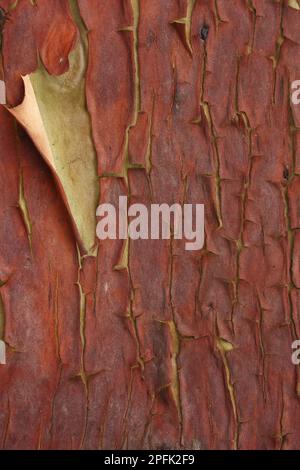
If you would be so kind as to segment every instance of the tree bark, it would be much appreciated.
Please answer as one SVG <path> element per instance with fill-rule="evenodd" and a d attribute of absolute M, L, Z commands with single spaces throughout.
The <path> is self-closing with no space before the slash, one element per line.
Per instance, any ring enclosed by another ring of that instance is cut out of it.
<path fill-rule="evenodd" d="M 6 346 L 6 365 L 0 365 L 0 448 L 13 449 L 296 449 L 300 438 L 299 368 L 291 363 L 292 342 L 299 338 L 300 168 L 299 137 L 300 108 L 290 101 L 291 82 L 300 78 L 300 67 L 296 57 L 300 52 L 300 8 L 296 0 L 21 0 L 0 2 L 0 6 L 11 13 L 4 26 L 2 52 L 8 105 L 0 108 L 0 335 Z M 205 205 L 205 247 L 199 251 L 186 252 L 183 240 L 96 240 L 96 207 L 99 202 L 117 203 L 120 195 L 128 196 L 130 203 L 201 203 Z M 24 101 L 29 92 L 23 77 L 28 77 L 34 98 L 25 112 Z"/>

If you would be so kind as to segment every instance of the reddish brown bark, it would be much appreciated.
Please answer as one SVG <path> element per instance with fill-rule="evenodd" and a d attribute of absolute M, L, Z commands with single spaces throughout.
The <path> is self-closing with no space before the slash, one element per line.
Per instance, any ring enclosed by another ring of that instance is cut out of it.
<path fill-rule="evenodd" d="M 129 195 L 130 202 L 205 203 L 206 243 L 200 252 L 186 252 L 182 240 L 130 241 L 127 249 L 120 239 L 100 242 L 96 257 L 78 253 L 76 235 L 62 195 L 50 171 L 30 140 L 3 106 L 0 111 L 0 215 L 0 288 L 5 324 L 2 338 L 7 346 L 7 364 L 0 367 L 0 447 L 7 449 L 187 448 L 192 449 L 296 449 L 300 434 L 299 369 L 291 363 L 291 344 L 299 335 L 299 129 L 300 108 L 290 103 L 290 83 L 300 77 L 297 55 L 300 51 L 300 12 L 286 0 L 208 0 L 191 2 L 184 0 L 99 1 L 78 0 L 79 10 L 88 31 L 89 58 L 86 82 L 86 97 L 98 163 L 100 201 L 117 203 L 118 195 Z M 22 102 L 24 92 L 21 77 L 35 71 L 39 57 L 50 74 L 59 75 L 67 70 L 69 54 L 79 37 L 67 1 L 20 0 L 5 27 L 3 53 L 8 102 L 12 107 Z M 31 224 L 30 234 L 19 206 L 21 182 Z M 12 2 L 0 1 L 5 9 Z"/>

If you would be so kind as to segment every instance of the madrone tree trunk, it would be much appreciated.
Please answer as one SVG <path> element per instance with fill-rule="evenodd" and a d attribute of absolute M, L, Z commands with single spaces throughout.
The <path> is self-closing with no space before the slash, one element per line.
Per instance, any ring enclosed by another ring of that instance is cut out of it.
<path fill-rule="evenodd" d="M 0 108 L 0 334 L 6 350 L 6 364 L 0 365 L 0 446 L 4 449 L 296 449 L 300 438 L 299 368 L 292 363 L 292 343 L 299 337 L 300 169 L 299 132 L 300 108 L 291 101 L 291 84 L 300 77 L 300 8 L 296 0 L 0 0 L 0 5 L 10 16 L 3 20 L 2 58 L 7 104 Z M 96 206 L 103 201 L 116 204 L 120 195 L 127 196 L 131 203 L 197 203 L 205 205 L 205 245 L 201 250 L 186 251 L 182 240 L 96 240 Z"/>

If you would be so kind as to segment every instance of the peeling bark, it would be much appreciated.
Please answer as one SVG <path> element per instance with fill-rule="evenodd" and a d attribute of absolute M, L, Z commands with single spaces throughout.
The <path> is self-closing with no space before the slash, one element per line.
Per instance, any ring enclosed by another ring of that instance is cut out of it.
<path fill-rule="evenodd" d="M 0 339 L 6 343 L 6 365 L 0 365 L 0 448 L 14 449 L 297 449 L 300 432 L 300 369 L 291 363 L 291 343 L 299 337 L 299 225 L 299 129 L 300 109 L 290 101 L 291 83 L 299 78 L 300 14 L 298 1 L 290 0 L 50 0 L 1 0 L 0 6 L 11 13 L 3 31 L 2 53 L 8 108 L 0 108 L 0 215 Z M 200 252 L 185 252 L 183 240 L 104 240 L 94 246 L 97 202 L 117 203 L 120 195 L 128 196 L 130 203 L 205 203 L 205 246 Z M 30 113 L 17 115 L 31 92 Z"/>

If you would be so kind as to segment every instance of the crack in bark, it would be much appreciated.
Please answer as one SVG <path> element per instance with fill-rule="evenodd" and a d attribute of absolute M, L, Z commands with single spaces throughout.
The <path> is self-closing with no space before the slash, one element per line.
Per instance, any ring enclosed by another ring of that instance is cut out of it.
<path fill-rule="evenodd" d="M 217 347 L 219 351 L 222 361 L 224 369 L 225 375 L 226 385 L 229 396 L 234 419 L 234 427 L 233 448 L 234 450 L 238 450 L 239 444 L 239 431 L 240 423 L 238 417 L 237 406 L 235 394 L 234 385 L 232 382 L 231 373 L 228 361 L 226 354 L 232 350 L 233 346 L 228 342 L 221 338 L 217 338 Z"/>
<path fill-rule="evenodd" d="M 23 173 L 21 169 L 20 171 L 19 178 L 19 196 L 18 205 L 26 231 L 30 250 L 30 251 L 32 255 L 32 225 L 28 208 L 27 202 L 25 197 Z"/>

